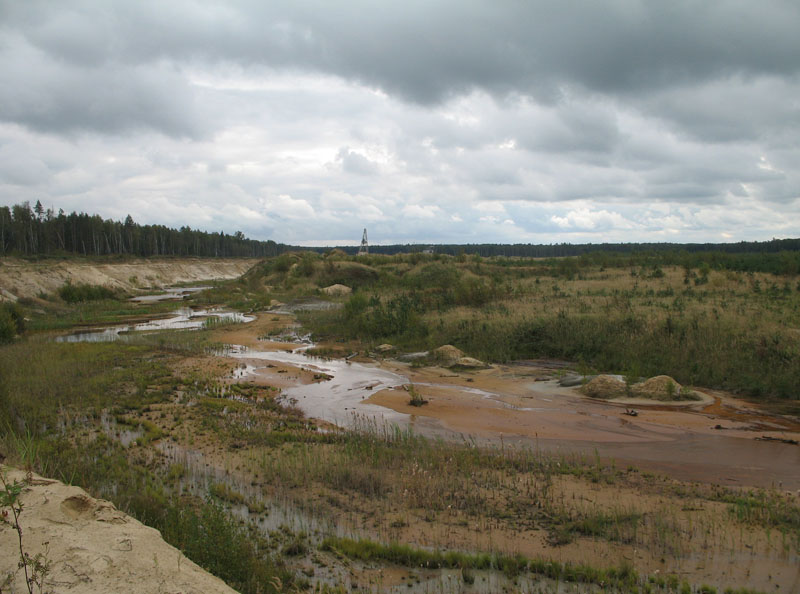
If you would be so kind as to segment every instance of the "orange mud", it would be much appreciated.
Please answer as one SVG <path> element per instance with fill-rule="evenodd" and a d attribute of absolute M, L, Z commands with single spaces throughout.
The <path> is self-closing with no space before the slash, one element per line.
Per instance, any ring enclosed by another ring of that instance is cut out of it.
<path fill-rule="evenodd" d="M 402 387 L 377 391 L 353 406 L 367 416 L 373 409 L 397 411 L 417 432 L 438 436 L 473 436 L 478 443 L 512 445 L 613 460 L 619 470 L 630 466 L 680 479 L 714 484 L 771 487 L 793 490 L 792 499 L 800 496 L 800 446 L 755 440 L 760 436 L 800 439 L 800 423 L 795 419 L 775 415 L 723 392 L 703 390 L 703 401 L 671 403 L 642 401 L 634 403 L 591 399 L 555 383 L 552 368 L 526 365 L 498 366 L 473 372 L 456 372 L 436 367 L 417 368 L 392 360 L 368 361 L 374 365 L 405 377 L 428 403 L 420 407 L 409 406 L 409 392 Z M 613 513 L 641 512 L 646 518 L 634 543 L 585 537 L 554 547 L 545 526 L 524 512 L 510 519 L 452 509 L 437 511 L 408 507 L 402 499 L 365 497 L 319 485 L 301 491 L 288 488 L 287 494 L 322 512 L 334 514 L 340 527 L 384 541 L 404 542 L 440 549 L 517 552 L 530 557 L 608 566 L 627 561 L 639 571 L 673 573 L 694 583 L 739 584 L 766 589 L 800 591 L 797 551 L 785 548 L 780 535 L 737 523 L 726 504 L 694 496 L 693 485 L 672 493 L 673 481 L 630 470 L 619 484 L 606 484 L 566 475 L 555 476 L 549 496 L 571 513 L 602 511 Z M 276 486 L 265 483 L 245 449 L 235 449 L 189 421 L 191 410 L 180 425 L 156 406 L 147 418 L 163 426 L 164 433 L 203 452 L 204 464 L 229 469 L 270 494 Z M 228 373 L 240 365 L 253 365 L 246 381 L 288 389 L 325 381 L 313 369 L 241 358 L 197 358 L 196 368 Z M 218 332 L 217 340 L 263 351 L 290 350 L 298 345 L 257 340 L 292 325 L 292 317 L 265 314 L 253 323 Z M 344 566 L 335 580 L 373 584 L 382 590 L 407 584 L 421 571 L 355 563 Z M 537 505 L 522 482 L 499 486 L 494 497 L 518 499 L 521 506 Z M 622 414 L 632 405 L 639 413 L 635 418 Z M 329 572 L 339 571 L 331 558 Z M 403 480 L 387 473 L 386 480 Z M 531 480 L 521 475 L 510 480 Z"/>
<path fill-rule="evenodd" d="M 555 380 L 554 367 L 544 360 L 525 365 L 499 365 L 483 370 L 458 372 L 437 367 L 416 368 L 390 359 L 371 361 L 380 368 L 405 376 L 428 403 L 420 407 L 409 406 L 409 394 L 401 388 L 378 391 L 356 405 L 355 410 L 374 410 L 374 405 L 405 415 L 414 430 L 435 435 L 467 435 L 488 443 L 513 443 L 567 454 L 578 453 L 614 459 L 619 464 L 630 464 L 681 479 L 717 484 L 781 488 L 800 491 L 800 446 L 774 441 L 757 441 L 761 437 L 800 440 L 800 420 L 770 413 L 722 391 L 698 390 L 701 401 L 600 400 L 586 397 L 573 388 L 560 387 Z M 293 317 L 261 314 L 255 322 L 218 333 L 217 339 L 227 343 L 244 345 L 255 350 L 290 350 L 298 345 L 271 342 L 257 339 L 294 326 Z M 284 388 L 320 381 L 312 371 L 278 363 L 256 371 L 251 377 L 254 382 Z M 637 417 L 624 414 L 627 408 L 636 408 Z"/>
<path fill-rule="evenodd" d="M 534 444 L 542 449 L 598 455 L 670 475 L 676 478 L 717 484 L 800 489 L 800 446 L 777 442 L 756 441 L 757 437 L 800 440 L 800 421 L 762 411 L 756 406 L 719 391 L 699 392 L 703 401 L 658 402 L 639 399 L 609 401 L 587 398 L 573 388 L 559 387 L 555 380 L 546 380 L 549 371 L 540 368 L 503 366 L 472 373 L 456 373 L 438 368 L 413 369 L 395 362 L 386 362 L 385 366 L 408 376 L 428 404 L 418 407 L 410 407 L 408 394 L 403 389 L 385 390 L 364 401 L 417 417 L 434 419 L 448 430 L 494 441 L 502 437 L 506 443 Z M 623 414 L 632 406 L 639 415 L 634 417 Z"/>

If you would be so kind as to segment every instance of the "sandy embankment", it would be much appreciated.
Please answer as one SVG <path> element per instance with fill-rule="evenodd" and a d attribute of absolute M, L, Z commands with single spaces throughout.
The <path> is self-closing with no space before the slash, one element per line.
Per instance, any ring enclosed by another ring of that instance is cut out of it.
<path fill-rule="evenodd" d="M 2 258 L 0 262 L 0 300 L 13 300 L 34 297 L 42 293 L 52 293 L 69 281 L 76 284 L 82 283 L 105 286 L 130 292 L 134 292 L 144 289 L 157 289 L 180 283 L 199 282 L 214 279 L 222 280 L 235 278 L 246 272 L 258 259 L 217 259 L 205 258 L 143 259 L 121 263 L 117 262 L 102 263 L 75 260 L 32 262 L 11 258 Z"/>
<path fill-rule="evenodd" d="M 66 592 L 73 594 L 108 592 L 124 593 L 155 592 L 180 592 L 186 594 L 215 593 L 235 593 L 223 581 L 206 572 L 161 538 L 160 533 L 119 511 L 109 502 L 92 498 L 79 488 L 32 474 L 30 484 L 24 488 L 21 498 L 23 510 L 19 520 L 23 530 L 23 548 L 32 556 L 45 552 L 51 566 L 45 578 L 43 591 L 55 593 Z M 27 591 L 22 570 L 17 567 L 20 553 L 16 532 L 7 524 L 0 524 L 0 582 L 9 572 L 15 575 L 10 587 L 12 592 Z M 25 480 L 25 472 L 3 467 L 8 481 Z"/>

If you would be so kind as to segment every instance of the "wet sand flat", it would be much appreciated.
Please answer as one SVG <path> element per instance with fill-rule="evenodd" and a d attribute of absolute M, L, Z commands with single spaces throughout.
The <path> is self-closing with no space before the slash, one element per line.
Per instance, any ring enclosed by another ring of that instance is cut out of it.
<path fill-rule="evenodd" d="M 366 402 L 420 417 L 430 417 L 452 432 L 472 435 L 490 441 L 498 440 L 565 454 L 576 453 L 615 459 L 620 464 L 630 464 L 678 478 L 717 484 L 800 489 L 800 447 L 786 443 L 755 440 L 761 436 L 800 440 L 800 428 L 796 421 L 760 412 L 751 404 L 714 393 L 698 403 L 671 405 L 660 403 L 635 405 L 639 416 L 631 417 L 624 414 L 629 405 L 612 401 L 600 401 L 585 397 L 572 388 L 563 388 L 551 381 L 531 383 L 528 378 L 511 379 L 490 373 L 476 374 L 468 385 L 442 386 L 446 380 L 464 384 L 464 378 L 439 377 L 436 386 L 426 383 L 431 373 L 419 375 L 415 388 L 429 403 L 421 407 L 410 407 L 405 390 L 386 390 L 375 394 Z"/>
<path fill-rule="evenodd" d="M 261 314 L 256 322 L 221 333 L 220 340 L 246 347 L 230 355 L 247 365 L 249 380 L 281 388 L 286 400 L 302 408 L 308 416 L 346 427 L 357 417 L 407 427 L 429 436 L 461 439 L 468 436 L 484 443 L 504 443 L 568 454 L 598 456 L 682 479 L 729 485 L 800 489 L 800 446 L 774 441 L 758 441 L 760 437 L 800 440 L 800 421 L 770 414 L 751 404 L 721 392 L 702 390 L 699 402 L 609 401 L 586 397 L 573 388 L 559 387 L 549 370 L 528 366 L 501 365 L 475 371 L 457 372 L 437 367 L 415 367 L 389 359 L 358 362 L 305 356 L 306 344 L 260 340 L 264 335 L 292 329 L 293 317 Z M 429 403 L 418 407 L 409 405 L 409 383 Z M 634 406 L 639 414 L 633 418 L 623 413 Z"/>

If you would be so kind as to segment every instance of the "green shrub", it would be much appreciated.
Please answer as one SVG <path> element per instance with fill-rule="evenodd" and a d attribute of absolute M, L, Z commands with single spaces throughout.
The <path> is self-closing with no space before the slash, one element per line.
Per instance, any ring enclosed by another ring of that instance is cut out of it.
<path fill-rule="evenodd" d="M 24 332 L 25 325 L 23 313 L 19 306 L 13 303 L 3 302 L 0 306 L 0 344 L 10 342 L 14 339 L 16 335 Z"/>
<path fill-rule="evenodd" d="M 58 293 L 62 300 L 68 303 L 75 303 L 87 301 L 94 301 L 106 299 L 113 299 L 117 298 L 115 291 L 107 287 L 99 285 L 83 284 L 73 284 L 69 281 L 58 289 Z"/>

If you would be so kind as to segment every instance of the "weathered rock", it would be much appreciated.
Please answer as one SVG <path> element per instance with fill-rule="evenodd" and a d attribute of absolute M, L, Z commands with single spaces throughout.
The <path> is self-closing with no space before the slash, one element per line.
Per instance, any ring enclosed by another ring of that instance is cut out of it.
<path fill-rule="evenodd" d="M 352 293 L 352 289 L 350 287 L 340 284 L 335 284 L 321 289 L 324 294 L 331 296 L 341 296 L 348 295 Z"/>
<path fill-rule="evenodd" d="M 393 351 L 396 348 L 392 345 L 387 343 L 385 343 L 378 346 L 377 346 L 375 350 L 380 353 L 385 353 Z"/>

